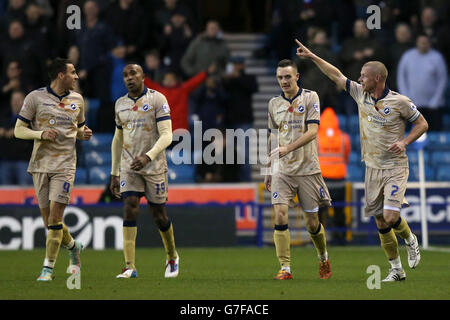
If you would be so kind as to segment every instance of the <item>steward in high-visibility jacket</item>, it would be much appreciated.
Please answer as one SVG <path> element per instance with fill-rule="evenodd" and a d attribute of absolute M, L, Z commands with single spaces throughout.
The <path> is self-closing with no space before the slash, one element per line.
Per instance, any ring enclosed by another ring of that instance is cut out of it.
<path fill-rule="evenodd" d="M 347 165 L 351 149 L 350 139 L 348 134 L 340 130 L 339 125 L 339 121 L 337 116 L 332 108 L 326 108 L 321 115 L 319 130 L 317 135 L 318 143 L 318 153 L 322 176 L 326 179 L 338 180 L 347 178 Z"/>

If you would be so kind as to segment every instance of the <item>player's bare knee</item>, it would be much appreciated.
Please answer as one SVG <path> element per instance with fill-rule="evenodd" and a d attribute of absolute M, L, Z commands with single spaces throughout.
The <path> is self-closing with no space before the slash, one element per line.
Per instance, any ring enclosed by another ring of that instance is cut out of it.
<path fill-rule="evenodd" d="M 400 216 L 400 212 L 399 211 L 389 210 L 385 210 L 383 214 L 383 216 L 384 220 L 389 227 L 392 227 L 398 220 Z"/>
<path fill-rule="evenodd" d="M 307 219 L 305 225 L 308 232 L 311 233 L 315 233 L 317 230 L 319 226 L 319 220 L 309 219 L 308 221 Z"/>
<path fill-rule="evenodd" d="M 153 217 L 155 222 L 159 228 L 163 227 L 167 225 L 169 221 L 166 210 L 165 205 L 166 204 L 160 204 L 150 203 L 149 201 L 149 204 L 150 212 Z"/>
<path fill-rule="evenodd" d="M 137 217 L 139 210 L 139 198 L 135 197 L 126 197 L 124 201 L 124 218 L 125 220 L 134 221 L 138 218 Z"/>

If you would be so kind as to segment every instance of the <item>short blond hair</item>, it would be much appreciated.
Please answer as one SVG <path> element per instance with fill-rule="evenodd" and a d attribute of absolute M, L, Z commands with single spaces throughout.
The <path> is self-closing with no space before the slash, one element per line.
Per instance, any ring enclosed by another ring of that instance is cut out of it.
<path fill-rule="evenodd" d="M 364 64 L 363 67 L 371 67 L 374 71 L 376 75 L 380 75 L 384 81 L 385 80 L 386 80 L 388 75 L 388 71 L 386 67 L 382 62 L 378 61 L 369 61 Z"/>

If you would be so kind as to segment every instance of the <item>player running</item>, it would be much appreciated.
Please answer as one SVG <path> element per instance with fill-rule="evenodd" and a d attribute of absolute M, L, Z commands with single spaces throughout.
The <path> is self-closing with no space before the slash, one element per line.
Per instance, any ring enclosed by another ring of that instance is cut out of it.
<path fill-rule="evenodd" d="M 113 195 L 124 198 L 123 247 L 126 266 L 116 278 L 134 278 L 138 276 L 135 264 L 135 246 L 137 230 L 136 221 L 139 210 L 139 203 L 142 196 L 146 197 L 151 212 L 159 229 L 167 256 L 165 271 L 165 278 L 177 277 L 179 270 L 179 257 L 175 248 L 173 226 L 167 215 L 165 204 L 167 200 L 168 184 L 168 170 L 165 151 L 172 141 L 172 131 L 169 105 L 164 95 L 154 90 L 147 89 L 144 85 L 144 74 L 142 68 L 136 64 L 127 64 L 123 70 L 123 79 L 128 93 L 117 100 L 115 106 L 115 113 L 116 129 L 112 144 L 112 164 L 110 189 Z"/>
<path fill-rule="evenodd" d="M 272 146 L 270 157 L 279 156 L 279 170 L 265 176 L 265 186 L 272 196 L 272 203 L 275 214 L 274 239 L 277 257 L 282 267 L 274 279 L 283 280 L 293 279 L 290 267 L 290 234 L 288 226 L 288 210 L 289 204 L 297 194 L 303 211 L 306 224 L 306 228 L 317 251 L 319 262 L 319 278 L 326 279 L 331 277 L 331 267 L 326 247 L 326 239 L 324 227 L 319 221 L 318 215 L 319 207 L 330 206 L 330 196 L 326 185 L 322 177 L 318 157 L 316 138 L 320 120 L 320 105 L 318 96 L 316 92 L 299 87 L 297 83 L 299 76 L 296 64 L 287 59 L 279 62 L 276 72 L 276 76 L 283 94 L 273 98 L 269 101 L 268 114 L 268 126 L 271 131 L 269 142 L 274 137 L 275 129 L 278 129 L 278 139 L 279 147 Z"/>
<path fill-rule="evenodd" d="M 365 216 L 375 216 L 382 247 L 391 265 L 388 276 L 382 282 L 392 282 L 406 279 L 406 274 L 402 266 L 399 254 L 396 234 L 405 240 L 408 256 L 408 263 L 410 268 L 415 268 L 420 262 L 420 253 L 417 237 L 412 233 L 406 221 L 400 217 L 400 210 L 402 206 L 407 204 L 404 198 L 409 172 L 408 159 L 406 153 L 406 147 L 428 130 L 428 123 L 409 98 L 389 89 L 386 84 L 388 72 L 384 64 L 378 61 L 367 62 L 362 68 L 359 83 L 349 80 L 335 67 L 313 53 L 296 39 L 298 46 L 296 55 L 300 57 L 311 59 L 323 73 L 336 83 L 338 87 L 347 91 L 357 103 L 359 116 L 362 160 L 366 164 L 365 175 Z M 405 138 L 405 127 L 406 121 L 412 122 L 413 126 L 411 131 Z"/>
<path fill-rule="evenodd" d="M 17 120 L 14 132 L 16 138 L 34 140 L 33 150 L 27 171 L 32 175 L 36 195 L 45 227 L 49 229 L 46 241 L 46 252 L 43 269 L 37 281 L 51 281 L 53 277 L 53 271 L 61 244 L 69 250 L 70 264 L 81 268 L 80 253 L 84 245 L 73 239 L 63 221 L 63 213 L 66 206 L 70 201 L 70 197 L 74 182 L 76 167 L 76 150 L 75 145 L 76 139 L 89 140 L 92 135 L 92 130 L 85 125 L 84 103 L 83 98 L 80 94 L 73 91 L 78 77 L 74 66 L 69 60 L 57 58 L 49 66 L 50 85 L 33 91 L 27 95 Z"/>

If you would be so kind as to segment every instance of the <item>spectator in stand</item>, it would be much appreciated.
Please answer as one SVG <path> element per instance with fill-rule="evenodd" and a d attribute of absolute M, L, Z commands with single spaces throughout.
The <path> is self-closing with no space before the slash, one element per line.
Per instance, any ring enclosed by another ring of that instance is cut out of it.
<path fill-rule="evenodd" d="M 1 90 L 0 95 L 0 118 L 6 117 L 10 115 L 11 96 L 14 91 L 24 91 L 24 87 L 22 77 L 21 78 L 22 71 L 19 60 L 13 60 L 8 63 L 6 70 L 6 77 L 0 77 L 0 86 Z"/>
<path fill-rule="evenodd" d="M 397 83 L 397 72 L 398 64 L 403 54 L 414 46 L 414 44 L 412 41 L 412 37 L 411 30 L 408 24 L 404 23 L 400 23 L 396 26 L 395 33 L 395 37 L 396 41 L 389 48 L 389 68 L 390 72 L 387 81 L 391 89 L 398 92 Z"/>
<path fill-rule="evenodd" d="M 347 75 L 351 79 L 358 79 L 360 76 L 360 72 L 363 65 L 367 62 L 373 60 L 384 62 L 384 58 L 381 46 L 377 42 L 370 38 L 370 34 L 366 25 L 366 21 L 362 19 L 355 20 L 353 31 L 355 36 L 344 41 L 339 58 L 344 70 L 343 73 Z M 356 108 L 356 104 L 352 98 L 347 94 L 344 94 L 343 108 L 348 115 L 354 114 Z"/>
<path fill-rule="evenodd" d="M 190 44 L 181 61 L 181 66 L 185 74 L 190 77 L 208 68 L 211 64 L 215 64 L 219 74 L 223 74 L 225 70 L 229 57 L 229 50 L 225 42 L 222 38 L 222 34 L 219 23 L 214 20 L 209 20 L 206 25 L 206 29 L 204 33 L 198 35 Z"/>
<path fill-rule="evenodd" d="M 10 109 L 10 114 L 6 117 L 0 118 L 0 145 L 2 150 L 8 150 L 6 156 L 2 157 L 1 172 L 3 180 L 3 184 L 12 185 L 32 185 L 32 177 L 27 173 L 28 161 L 33 149 L 33 142 L 29 140 L 22 140 L 14 137 L 14 129 L 18 114 L 24 102 L 25 94 L 21 91 L 16 90 L 11 94 Z"/>
<path fill-rule="evenodd" d="M 162 84 L 157 83 L 146 76 L 144 82 L 145 86 L 150 89 L 153 89 L 160 92 L 166 97 L 171 110 L 172 130 L 181 129 L 189 130 L 188 117 L 188 100 L 190 93 L 196 89 L 201 83 L 205 81 L 209 74 L 213 74 L 215 71 L 215 66 L 211 65 L 208 69 L 208 71 L 203 71 L 184 82 L 180 82 L 179 76 L 172 72 L 165 73 Z"/>
<path fill-rule="evenodd" d="M 167 71 L 167 69 L 161 64 L 160 57 L 158 50 L 154 49 L 147 51 L 144 56 L 144 60 L 143 69 L 144 73 L 147 77 L 155 82 L 160 83 L 162 82 L 164 75 Z"/>
<path fill-rule="evenodd" d="M 185 75 L 181 67 L 180 62 L 193 36 L 192 29 L 187 23 L 185 13 L 180 9 L 174 12 L 170 20 L 170 23 L 165 25 L 163 33 L 161 52 L 163 58 L 163 62 L 166 67 L 178 74 Z"/>
<path fill-rule="evenodd" d="M 226 95 L 224 89 L 221 85 L 219 78 L 215 76 L 210 76 L 200 88 L 193 93 L 191 101 L 193 119 L 201 121 L 203 135 L 206 130 L 211 129 L 223 129 L 224 125 L 224 111 Z M 195 178 L 196 182 L 218 182 L 222 181 L 222 177 L 220 173 L 222 164 L 216 163 L 209 164 L 203 159 L 201 164 L 195 164 Z M 202 155 L 205 148 L 210 144 L 214 144 L 215 148 L 212 152 L 213 156 L 224 160 L 225 152 L 225 146 L 223 142 L 223 137 L 217 140 L 207 141 L 203 141 L 202 146 Z"/>
<path fill-rule="evenodd" d="M 83 91 L 86 98 L 95 98 L 100 100 L 100 112 L 106 121 L 100 121 L 97 125 L 97 131 L 104 132 L 112 132 L 114 129 L 114 109 L 112 105 L 110 92 L 112 67 L 111 54 L 117 58 L 124 58 L 126 54 L 126 46 L 119 45 L 119 41 L 115 38 L 109 25 L 99 20 L 99 7 L 95 1 L 87 0 L 83 7 L 83 12 L 85 17 L 85 21 L 80 30 L 74 30 L 74 38 L 71 42 L 77 46 L 80 52 L 80 63 L 78 75 L 84 84 Z"/>
<path fill-rule="evenodd" d="M 138 2 L 134 0 L 119 0 L 119 1 L 111 3 L 105 14 L 105 22 L 108 23 L 113 30 L 115 34 L 121 41 L 126 50 L 125 59 L 130 60 L 139 60 L 143 56 L 139 56 L 147 46 L 148 37 L 147 34 L 148 26 L 146 17 L 145 17 L 142 9 Z"/>
<path fill-rule="evenodd" d="M 53 28 L 49 20 L 44 14 L 44 9 L 35 3 L 31 2 L 26 7 L 25 14 L 26 12 L 26 18 L 25 25 L 27 33 L 29 37 L 40 43 L 41 47 L 47 52 L 47 59 L 51 59 L 52 57 L 56 57 L 57 53 L 56 47 L 52 45 L 57 41 L 54 37 Z"/>
<path fill-rule="evenodd" d="M 440 131 L 442 128 L 442 110 L 445 105 L 444 95 L 447 82 L 447 67 L 444 58 L 438 51 L 431 48 L 431 43 L 427 34 L 420 34 L 416 40 L 416 47 L 405 52 L 401 58 L 398 66 L 397 83 L 400 93 L 409 97 L 419 108 L 419 110 L 427 120 L 429 124 L 430 131 Z"/>
<path fill-rule="evenodd" d="M 334 83 L 328 79 L 329 78 L 317 71 L 317 67 L 309 60 L 296 58 L 295 61 L 299 67 L 302 86 L 309 88 L 314 88 L 319 96 L 319 100 L 323 106 L 339 106 L 337 97 L 338 95 L 338 91 Z M 327 34 L 324 29 L 314 28 L 314 31 L 312 32 L 310 45 L 311 49 L 326 60 L 331 62 L 334 65 L 338 65 L 337 57 L 331 50 Z M 335 110 L 336 112 L 341 113 L 341 110 Z"/>
<path fill-rule="evenodd" d="M 195 20 L 191 11 L 188 6 L 185 5 L 177 0 L 164 0 L 164 5 L 160 9 L 156 11 L 155 18 L 157 27 L 159 32 L 163 32 L 166 25 L 170 23 L 172 17 L 175 12 L 183 12 L 186 18 L 187 22 L 195 32 L 197 26 L 196 25 Z"/>
<path fill-rule="evenodd" d="M 253 128 L 254 116 L 253 118 L 252 95 L 258 91 L 258 84 L 255 76 L 245 73 L 245 62 L 243 57 L 232 57 L 231 60 L 233 67 L 231 72 L 224 77 L 223 84 L 228 96 L 225 112 L 225 128 L 242 129 L 245 133 L 248 129 Z M 243 181 L 247 182 L 251 181 L 250 146 L 247 138 L 244 146 L 236 144 L 238 160 L 244 158 L 245 162 L 239 164 L 239 181 Z M 234 141 L 228 141 L 232 143 Z"/>
<path fill-rule="evenodd" d="M 27 36 L 23 23 L 19 20 L 12 20 L 9 24 L 7 38 L 0 42 L 0 57 L 2 68 L 5 68 L 8 62 L 14 60 L 20 60 L 22 63 L 23 79 L 27 80 L 25 84 L 24 82 L 26 93 L 39 87 L 44 83 L 46 73 L 45 58 L 47 53 L 40 44 L 40 43 Z"/>
<path fill-rule="evenodd" d="M 4 25 L 6 26 L 13 20 L 20 20 L 23 24 L 26 20 L 26 16 L 25 12 L 27 1 L 25 0 L 9 0 L 9 2 L 7 10 L 5 14 L 2 18 Z"/>
<path fill-rule="evenodd" d="M 420 20 L 419 29 L 415 31 L 417 31 L 417 35 L 422 34 L 426 34 L 428 37 L 433 47 L 436 47 L 438 38 L 438 31 L 437 16 L 434 7 L 424 7 L 420 15 Z"/>

